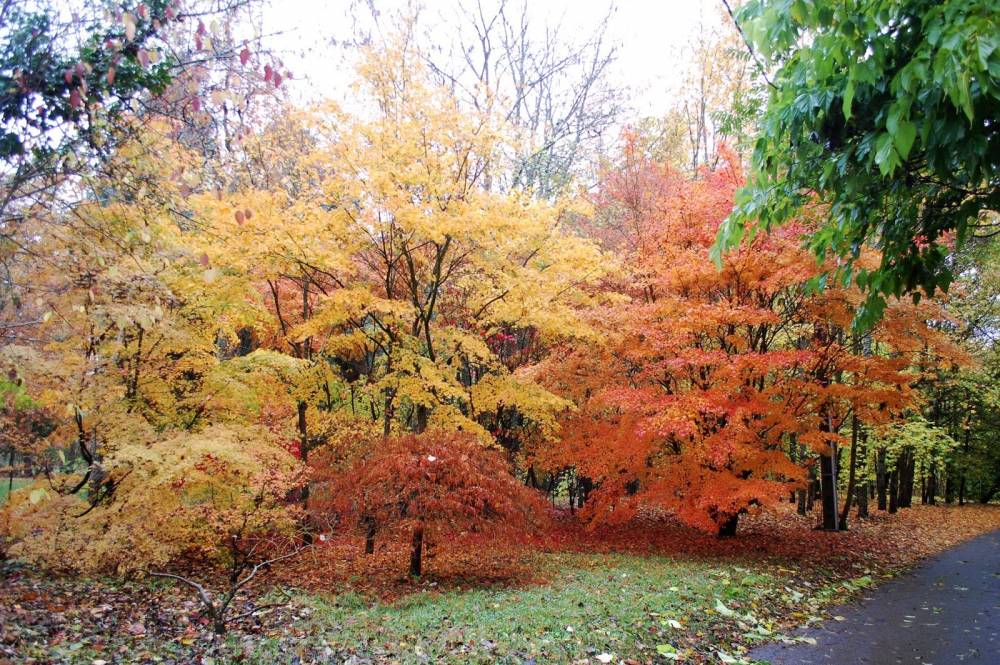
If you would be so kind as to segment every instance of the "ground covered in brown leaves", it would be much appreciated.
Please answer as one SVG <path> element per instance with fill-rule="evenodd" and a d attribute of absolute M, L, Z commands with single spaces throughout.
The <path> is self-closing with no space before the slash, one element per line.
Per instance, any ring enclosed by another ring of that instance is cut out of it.
<path fill-rule="evenodd" d="M 618 662 L 706 662 L 721 653 L 738 661 L 745 645 L 816 617 L 822 607 L 966 539 L 1000 528 L 1000 506 L 943 507 L 920 506 L 891 515 L 876 513 L 870 520 L 854 521 L 846 534 L 814 531 L 815 517 L 799 517 L 788 508 L 749 516 L 741 523 L 738 537 L 723 541 L 663 520 L 649 519 L 634 525 L 587 530 L 567 516 L 545 535 L 502 545 L 481 536 L 431 539 L 423 578 L 411 581 L 405 574 L 408 552 L 405 539 L 383 539 L 375 555 L 364 556 L 359 537 L 326 539 L 284 567 L 237 602 L 236 614 L 285 598 L 276 588 L 293 594 L 284 606 L 240 622 L 224 640 L 213 636 L 197 602 L 186 588 L 143 580 L 128 582 L 48 577 L 12 562 L 3 567 L 0 600 L 0 662 L 158 663 L 295 662 L 603 662 L 606 655 Z"/>

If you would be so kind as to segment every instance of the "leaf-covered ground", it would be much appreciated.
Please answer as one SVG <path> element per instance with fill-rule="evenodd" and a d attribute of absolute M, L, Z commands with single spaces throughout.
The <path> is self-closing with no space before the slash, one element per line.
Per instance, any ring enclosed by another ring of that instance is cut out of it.
<path fill-rule="evenodd" d="M 963 507 L 919 507 L 853 524 L 849 533 L 830 534 L 811 530 L 813 520 L 785 512 L 758 515 L 746 520 L 737 539 L 720 541 L 680 527 L 651 522 L 637 527 L 586 532 L 570 521 L 530 547 L 485 549 L 485 543 L 455 542 L 432 547 L 425 577 L 418 582 L 405 580 L 405 547 L 393 544 L 366 558 L 355 540 L 327 542 L 276 573 L 282 587 L 295 589 L 287 606 L 239 623 L 225 639 L 214 638 L 188 590 L 161 583 L 68 579 L 37 574 L 15 564 L 5 567 L 0 605 L 0 662 L 35 663 L 368 663 L 410 662 L 559 663 L 740 662 L 749 646 L 790 633 L 792 627 L 822 618 L 823 608 L 962 540 L 1000 527 L 1000 507 Z M 262 587 L 240 600 L 236 614 L 278 597 L 278 591 Z"/>

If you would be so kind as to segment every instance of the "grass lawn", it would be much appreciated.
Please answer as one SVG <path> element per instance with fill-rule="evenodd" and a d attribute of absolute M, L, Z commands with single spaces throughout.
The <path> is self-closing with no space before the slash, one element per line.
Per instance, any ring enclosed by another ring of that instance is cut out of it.
<path fill-rule="evenodd" d="M 413 594 L 393 603 L 371 603 L 354 594 L 328 600 L 314 595 L 301 599 L 310 618 L 306 632 L 324 648 L 340 656 L 407 662 L 548 663 L 577 661 L 600 662 L 598 656 L 618 662 L 629 658 L 644 662 L 650 659 L 698 660 L 728 646 L 730 635 L 758 634 L 761 638 L 771 634 L 768 604 L 783 594 L 785 581 L 769 572 L 753 571 L 742 566 L 629 555 L 559 555 L 546 555 L 544 565 L 562 569 L 548 584 L 516 589 L 492 589 Z M 277 640 L 259 645 L 254 662 L 274 662 L 282 653 Z"/>

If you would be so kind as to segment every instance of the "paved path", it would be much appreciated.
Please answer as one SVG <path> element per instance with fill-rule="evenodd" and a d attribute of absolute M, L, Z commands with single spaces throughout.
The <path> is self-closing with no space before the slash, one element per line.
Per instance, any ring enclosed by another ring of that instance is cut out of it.
<path fill-rule="evenodd" d="M 995 531 L 934 557 L 906 576 L 880 586 L 861 603 L 842 607 L 832 613 L 845 617 L 845 621 L 830 621 L 801 633 L 815 638 L 819 644 L 767 645 L 752 651 L 751 658 L 780 665 L 1000 665 L 1000 531 Z"/>

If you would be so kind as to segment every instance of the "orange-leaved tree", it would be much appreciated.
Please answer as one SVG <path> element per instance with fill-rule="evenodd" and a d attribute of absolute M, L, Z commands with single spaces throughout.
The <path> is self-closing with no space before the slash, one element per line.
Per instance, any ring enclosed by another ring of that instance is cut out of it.
<path fill-rule="evenodd" d="M 410 575 L 421 575 L 425 534 L 429 532 L 457 534 L 488 529 L 493 533 L 524 531 L 540 524 L 545 517 L 546 505 L 540 494 L 521 483 L 498 450 L 485 447 L 473 435 L 430 430 L 422 434 L 385 439 L 375 446 L 370 454 L 332 478 L 326 509 L 366 529 L 366 550 L 372 552 L 376 529 L 410 529 L 411 535 Z"/>
<path fill-rule="evenodd" d="M 900 333 L 926 341 L 931 331 L 918 312 L 900 308 L 873 337 L 884 352 L 877 354 L 845 338 L 853 291 L 833 288 L 818 296 L 802 285 L 821 270 L 801 242 L 808 220 L 756 238 L 725 258 L 720 270 L 706 258 L 718 225 L 732 207 L 733 195 L 742 178 L 736 159 L 724 152 L 717 170 L 702 170 L 693 180 L 636 154 L 628 141 L 622 166 L 606 176 L 599 200 L 603 236 L 627 252 L 628 277 L 616 286 L 629 300 L 602 313 L 594 324 L 608 331 L 605 345 L 577 345 L 538 369 L 550 389 L 574 400 L 580 408 L 557 445 L 539 447 L 534 460 L 550 470 L 571 467 L 597 485 L 588 509 L 596 521 L 627 521 L 641 509 L 662 508 L 693 526 L 725 535 L 733 535 L 740 515 L 752 506 L 772 504 L 804 479 L 805 469 L 816 461 L 810 454 L 801 465 L 789 458 L 788 450 L 798 440 L 827 462 L 847 420 L 883 422 L 896 415 L 911 401 L 912 359 Z"/>
<path fill-rule="evenodd" d="M 557 446 L 538 455 L 549 465 L 570 464 L 599 484 L 588 509 L 600 521 L 629 519 L 641 508 L 663 507 L 691 525 L 723 534 L 733 533 L 739 515 L 752 505 L 774 502 L 802 477 L 802 470 L 784 454 L 785 436 L 797 429 L 797 396 L 786 391 L 784 378 L 806 359 L 806 352 L 784 344 L 787 323 L 804 300 L 799 284 L 810 276 L 813 260 L 801 249 L 793 227 L 760 239 L 728 258 L 721 272 L 706 259 L 717 227 L 728 212 L 741 173 L 730 161 L 692 181 L 660 165 L 633 158 L 627 166 L 643 171 L 643 176 L 616 175 L 603 195 L 643 238 L 630 242 L 631 281 L 623 287 L 630 300 L 603 315 L 609 339 L 605 348 L 578 347 L 562 370 L 555 368 L 549 378 L 554 389 L 578 386 L 573 396 L 582 409 Z M 658 177 L 657 198 L 629 196 L 628 183 L 649 181 L 651 172 Z M 575 382 L 565 371 L 586 379 Z"/>

